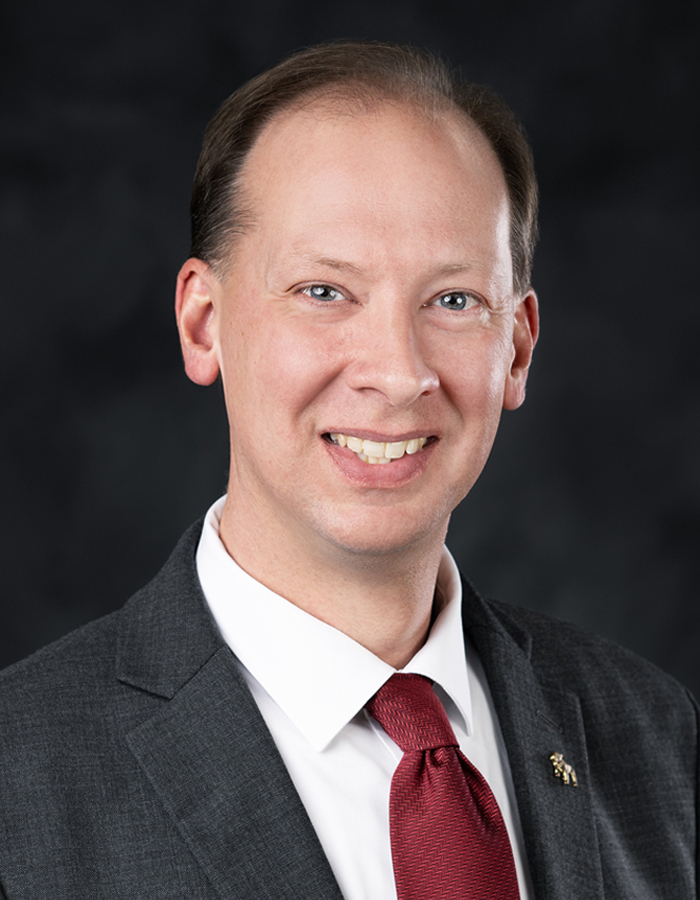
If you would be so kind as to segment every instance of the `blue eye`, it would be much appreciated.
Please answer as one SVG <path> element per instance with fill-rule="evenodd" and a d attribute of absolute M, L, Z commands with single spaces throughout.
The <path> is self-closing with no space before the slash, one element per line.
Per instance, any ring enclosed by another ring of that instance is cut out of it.
<path fill-rule="evenodd" d="M 437 298 L 435 303 L 443 308 L 458 311 L 466 309 L 469 306 L 475 305 L 478 301 L 470 294 L 463 292 L 449 292 Z"/>
<path fill-rule="evenodd" d="M 341 292 L 327 285 L 321 284 L 317 285 L 312 285 L 304 289 L 304 293 L 308 294 L 312 299 L 323 301 L 331 301 L 343 298 Z"/>

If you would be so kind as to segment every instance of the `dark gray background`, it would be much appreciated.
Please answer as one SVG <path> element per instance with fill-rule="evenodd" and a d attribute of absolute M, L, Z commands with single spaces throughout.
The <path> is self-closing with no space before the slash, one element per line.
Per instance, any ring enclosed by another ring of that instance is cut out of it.
<path fill-rule="evenodd" d="M 526 405 L 505 417 L 497 447 L 480 483 L 454 516 L 449 542 L 464 570 L 484 592 L 570 620 L 618 640 L 655 661 L 700 693 L 700 608 L 697 583 L 700 528 L 700 386 L 698 280 L 698 5 L 680 0 L 652 3 L 624 0 L 555 0 L 537 3 L 398 0 L 353 3 L 303 2 L 73 2 L 26 1 L 1 15 L 0 214 L 2 365 L 0 665 L 11 662 L 90 618 L 114 609 L 157 570 L 182 530 L 224 489 L 227 465 L 226 432 L 219 388 L 197 389 L 183 375 L 172 311 L 174 277 L 188 250 L 187 199 L 202 130 L 216 107 L 237 85 L 294 48 L 338 36 L 422 43 L 444 54 L 473 80 L 490 83 L 519 111 L 533 142 L 542 186 L 542 238 L 534 272 L 544 323 Z"/>

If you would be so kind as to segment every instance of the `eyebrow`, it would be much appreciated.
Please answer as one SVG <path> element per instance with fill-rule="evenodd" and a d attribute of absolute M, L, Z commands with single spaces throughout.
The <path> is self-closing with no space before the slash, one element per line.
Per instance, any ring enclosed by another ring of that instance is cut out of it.
<path fill-rule="evenodd" d="M 338 271 L 345 272 L 349 272 L 353 274 L 359 275 L 363 274 L 363 269 L 353 263 L 328 257 L 321 257 L 303 256 L 303 261 L 312 265 L 320 265 Z"/>
<path fill-rule="evenodd" d="M 452 264 L 446 264 L 436 267 L 433 271 L 434 276 L 446 275 L 468 271 L 474 268 L 474 263 L 465 261 Z"/>
<path fill-rule="evenodd" d="M 320 265 L 341 272 L 349 272 L 353 274 L 360 275 L 364 274 L 364 270 L 360 266 L 348 261 L 340 260 L 329 257 L 324 257 L 304 256 L 303 261 L 313 265 Z M 474 264 L 466 261 L 465 262 L 449 263 L 437 266 L 429 272 L 431 278 L 468 271 L 474 268 Z"/>

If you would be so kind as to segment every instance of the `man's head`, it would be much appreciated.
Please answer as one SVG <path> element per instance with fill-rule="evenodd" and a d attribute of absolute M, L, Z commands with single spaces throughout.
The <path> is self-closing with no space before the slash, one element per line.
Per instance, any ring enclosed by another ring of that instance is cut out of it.
<path fill-rule="evenodd" d="M 305 558 L 307 567 L 332 556 L 353 565 L 374 556 L 441 544 L 451 512 L 479 476 L 493 442 L 502 409 L 520 405 L 537 330 L 536 298 L 527 284 L 528 252 L 524 248 L 519 276 L 513 251 L 513 191 L 493 143 L 461 107 L 419 84 L 409 97 L 407 77 L 402 91 L 369 94 L 365 88 L 348 94 L 346 77 L 341 90 L 315 90 L 275 108 L 248 140 L 231 188 L 231 170 L 213 160 L 233 157 L 219 122 L 211 131 L 198 175 L 198 186 L 218 183 L 219 199 L 195 199 L 194 210 L 210 207 L 209 243 L 196 237 L 197 254 L 183 265 L 178 282 L 178 319 L 187 372 L 197 383 L 209 384 L 221 373 L 229 419 L 232 450 L 229 495 L 221 527 L 230 551 L 255 574 L 271 570 L 270 546 L 287 571 Z"/>
<path fill-rule="evenodd" d="M 191 256 L 202 259 L 222 273 L 227 265 L 236 237 L 250 225 L 255 212 L 250 208 L 240 179 L 247 155 L 264 127 L 280 112 L 322 99 L 368 108 L 383 100 L 412 106 L 426 116 L 438 118 L 458 109 L 483 132 L 501 165 L 510 200 L 510 243 L 516 292 L 523 295 L 529 287 L 533 253 L 537 237 L 537 186 L 530 147 L 514 114 L 489 88 L 459 81 L 440 60 L 420 49 L 392 44 L 341 42 L 315 46 L 297 53 L 243 85 L 221 107 L 207 128 L 194 182 L 191 206 L 192 236 Z"/>

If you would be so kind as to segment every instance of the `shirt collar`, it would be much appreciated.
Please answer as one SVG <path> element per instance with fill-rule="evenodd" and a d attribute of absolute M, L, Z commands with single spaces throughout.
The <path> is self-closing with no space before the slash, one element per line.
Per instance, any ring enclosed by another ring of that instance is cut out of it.
<path fill-rule="evenodd" d="M 309 614 L 269 589 L 242 570 L 228 553 L 219 537 L 219 523 L 225 496 L 211 507 L 206 516 L 196 558 L 197 570 L 204 594 L 221 634 L 231 650 L 317 751 L 323 750 L 363 707 L 396 670 L 347 635 Z M 456 565 L 448 550 L 444 547 L 438 575 L 438 591 L 444 599 L 444 605 L 432 626 L 427 641 L 402 671 L 429 677 L 443 688 L 454 702 L 465 721 L 467 731 L 471 731 L 471 702 L 461 619 L 461 583 Z"/>

